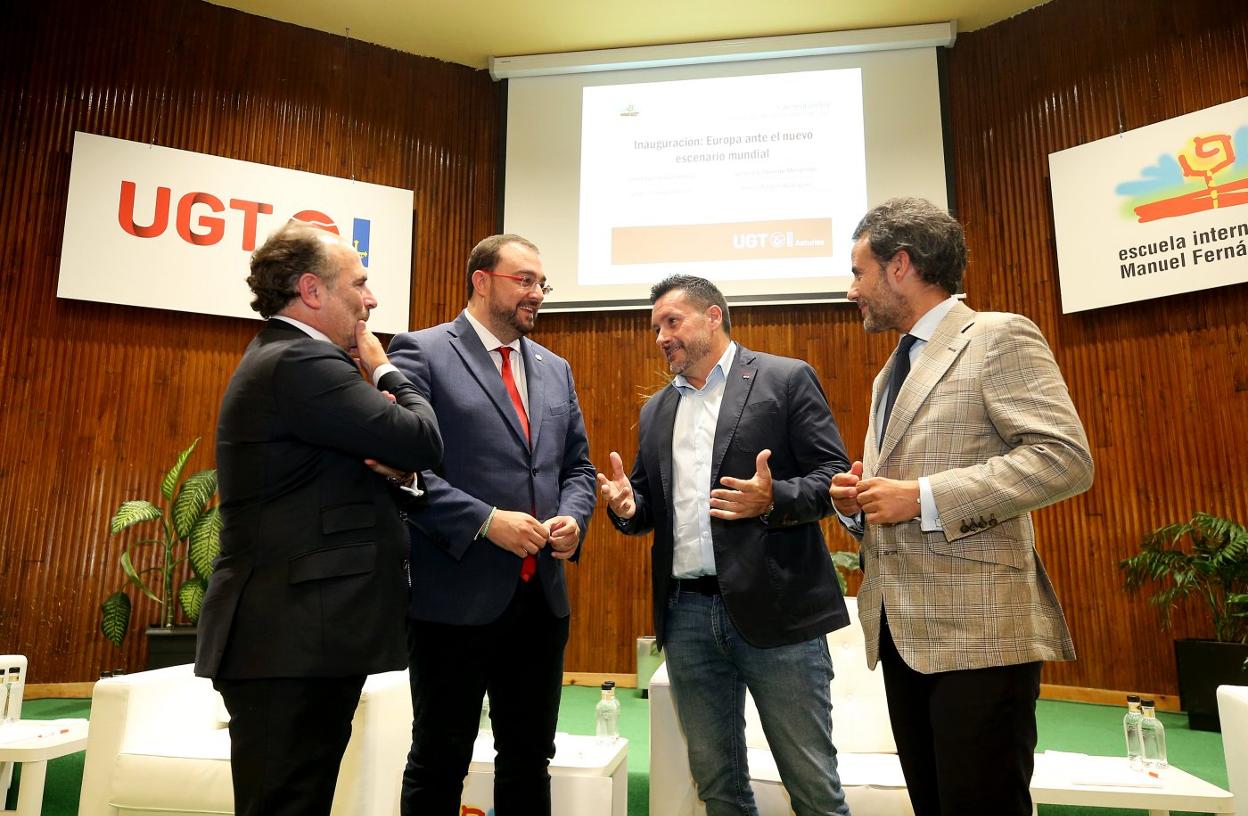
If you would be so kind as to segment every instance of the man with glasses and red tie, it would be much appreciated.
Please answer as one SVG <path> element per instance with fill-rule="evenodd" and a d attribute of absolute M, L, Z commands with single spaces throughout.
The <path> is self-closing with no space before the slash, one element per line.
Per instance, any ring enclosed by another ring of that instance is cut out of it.
<path fill-rule="evenodd" d="M 484 695 L 488 693 L 495 744 L 495 811 L 500 815 L 550 812 L 549 761 L 553 753 L 570 611 L 562 562 L 576 559 L 595 503 L 595 474 L 570 367 L 564 359 L 526 338 L 549 291 L 537 246 L 517 235 L 494 235 L 477 244 L 467 263 L 467 306 L 454 321 L 393 338 L 389 358 L 435 408 L 446 448 L 440 470 L 422 473 L 429 499 L 408 515 L 412 546 L 408 638 L 413 714 L 413 743 L 403 778 L 402 813 L 406 816 L 457 816 Z"/>

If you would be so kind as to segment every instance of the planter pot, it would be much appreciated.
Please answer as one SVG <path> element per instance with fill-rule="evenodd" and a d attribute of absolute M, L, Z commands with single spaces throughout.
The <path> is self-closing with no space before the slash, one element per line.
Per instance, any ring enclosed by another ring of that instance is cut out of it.
<path fill-rule="evenodd" d="M 148 647 L 147 670 L 192 663 L 195 659 L 197 628 L 192 626 L 176 626 L 169 629 L 153 626 L 146 629 Z"/>
<path fill-rule="evenodd" d="M 1244 666 L 1248 657 L 1248 645 L 1201 639 L 1175 640 L 1175 653 L 1180 699 L 1183 709 L 1189 716 L 1190 727 L 1195 730 L 1221 731 L 1217 707 L 1216 690 L 1219 685 L 1248 685 L 1248 669 Z"/>

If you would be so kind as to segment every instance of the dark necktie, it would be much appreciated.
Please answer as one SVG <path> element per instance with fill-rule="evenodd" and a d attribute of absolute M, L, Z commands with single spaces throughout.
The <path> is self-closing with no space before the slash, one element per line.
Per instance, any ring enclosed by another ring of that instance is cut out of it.
<path fill-rule="evenodd" d="M 910 351 L 914 344 L 919 338 L 909 334 L 904 334 L 900 340 L 894 355 L 892 370 L 885 398 L 885 404 L 879 431 L 878 438 L 881 444 L 885 437 L 895 401 L 910 371 Z"/>
<path fill-rule="evenodd" d="M 510 355 L 514 349 L 506 346 L 500 346 L 498 350 L 502 358 L 501 375 L 504 384 L 520 422 L 526 441 L 530 440 L 530 427 L 527 414 L 510 366 Z M 537 567 L 536 556 L 528 555 L 523 559 L 521 573 L 521 581 L 528 582 L 536 572 Z"/>

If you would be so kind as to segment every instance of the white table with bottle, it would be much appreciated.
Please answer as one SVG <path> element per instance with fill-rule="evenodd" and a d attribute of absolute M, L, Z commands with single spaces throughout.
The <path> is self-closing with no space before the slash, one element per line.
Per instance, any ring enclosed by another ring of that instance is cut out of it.
<path fill-rule="evenodd" d="M 557 733 L 555 737 L 556 753 L 549 766 L 551 781 L 552 816 L 627 816 L 627 758 L 628 740 L 624 738 L 604 739 L 598 737 Z M 480 731 L 474 745 L 472 760 L 461 798 L 461 815 L 466 816 L 485 816 L 493 807 L 494 742 L 492 732 Z"/>
<path fill-rule="evenodd" d="M 1233 794 L 1173 766 L 1149 771 L 1131 769 L 1126 757 L 1107 757 L 1049 751 L 1037 755 L 1030 790 L 1034 804 L 1072 805 L 1090 807 L 1146 809 L 1151 816 L 1164 816 L 1173 810 L 1189 812 L 1231 814 L 1235 812 Z"/>

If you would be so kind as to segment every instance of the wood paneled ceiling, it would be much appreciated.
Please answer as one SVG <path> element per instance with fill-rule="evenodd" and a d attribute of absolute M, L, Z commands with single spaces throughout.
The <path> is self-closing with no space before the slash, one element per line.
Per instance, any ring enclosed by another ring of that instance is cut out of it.
<path fill-rule="evenodd" d="M 978 29 L 1042 4 L 1043 0 L 716 0 L 377 0 L 210 0 L 218 5 L 415 54 L 480 68 L 486 67 L 490 56 L 508 56 L 822 32 L 953 21 L 960 32 Z"/>

